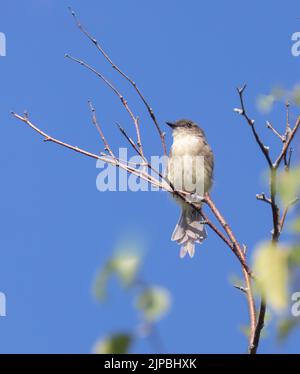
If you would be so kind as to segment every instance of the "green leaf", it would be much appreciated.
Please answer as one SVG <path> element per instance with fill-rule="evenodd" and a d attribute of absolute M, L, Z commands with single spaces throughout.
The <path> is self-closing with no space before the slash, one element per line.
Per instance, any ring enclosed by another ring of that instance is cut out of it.
<path fill-rule="evenodd" d="M 299 106 L 300 104 L 300 86 L 298 83 L 293 89 L 292 93 L 292 97 L 295 103 L 295 104 Z"/>
<path fill-rule="evenodd" d="M 112 262 L 114 271 L 117 273 L 123 285 L 126 287 L 133 283 L 135 279 L 140 266 L 141 261 L 141 257 L 136 253 L 132 252 L 124 251 L 119 253 L 113 258 Z"/>
<path fill-rule="evenodd" d="M 242 333 L 245 337 L 249 338 L 250 336 L 251 331 L 250 326 L 246 325 L 243 325 L 239 326 L 239 328 Z"/>
<path fill-rule="evenodd" d="M 281 87 L 280 86 L 276 86 L 271 89 L 271 94 L 275 99 L 276 100 L 278 101 L 283 99 L 284 100 L 286 95 L 286 91 Z"/>
<path fill-rule="evenodd" d="M 137 308 L 142 311 L 145 319 L 149 322 L 153 322 L 157 321 L 163 317 L 168 311 L 171 303 L 171 299 L 169 291 L 161 287 L 155 287 L 148 288 L 138 296 L 136 304 Z"/>
<path fill-rule="evenodd" d="M 271 243 L 262 243 L 256 250 L 254 256 L 254 273 L 256 277 L 258 286 L 260 290 L 266 297 L 272 309 L 276 312 L 282 312 L 288 305 L 288 280 L 289 276 L 288 269 L 288 258 L 289 252 L 284 246 L 276 246 Z"/>
<path fill-rule="evenodd" d="M 300 217 L 297 217 L 295 221 L 292 224 L 292 230 L 297 233 L 300 233 Z"/>
<path fill-rule="evenodd" d="M 108 281 L 114 270 L 111 261 L 108 261 L 103 267 L 97 274 L 93 285 L 93 293 L 96 299 L 100 301 L 104 301 L 106 299 L 107 295 L 107 287 Z"/>
<path fill-rule="evenodd" d="M 120 333 L 116 334 L 114 334 L 103 339 L 97 342 L 94 347 L 93 352 L 97 354 L 124 354 L 128 353 L 129 348 L 132 343 L 132 336 L 128 334 Z"/>
<path fill-rule="evenodd" d="M 243 279 L 237 275 L 236 274 L 232 274 L 231 276 L 230 274 L 229 280 L 230 284 L 234 286 L 235 287 L 245 287 L 245 283 Z"/>
<path fill-rule="evenodd" d="M 98 272 L 95 279 L 93 287 L 93 293 L 96 299 L 100 301 L 104 301 L 107 296 L 107 289 L 108 283 L 111 277 L 115 275 L 120 279 L 122 285 L 127 288 L 131 286 L 134 282 L 136 278 L 141 262 L 141 258 L 140 254 L 136 251 L 128 250 L 123 250 L 118 252 L 110 259 L 106 263 Z"/>
<path fill-rule="evenodd" d="M 295 246 L 297 247 L 294 247 L 290 250 L 288 260 L 289 260 L 289 264 L 293 266 L 299 266 L 300 264 L 300 246 Z"/>
<path fill-rule="evenodd" d="M 258 110 L 262 112 L 263 113 L 268 113 L 272 110 L 274 102 L 275 102 L 275 98 L 274 96 L 270 94 L 271 95 L 260 95 L 257 99 L 257 104 Z"/>
<path fill-rule="evenodd" d="M 289 173 L 283 172 L 278 176 L 278 191 L 284 204 L 288 204 L 292 201 L 297 197 L 298 197 L 300 188 L 300 168 L 291 169 Z"/>
<path fill-rule="evenodd" d="M 297 319 L 293 318 L 286 318 L 280 320 L 277 327 L 277 337 L 279 340 L 283 340 L 286 339 L 291 332 L 297 325 L 298 324 Z"/>

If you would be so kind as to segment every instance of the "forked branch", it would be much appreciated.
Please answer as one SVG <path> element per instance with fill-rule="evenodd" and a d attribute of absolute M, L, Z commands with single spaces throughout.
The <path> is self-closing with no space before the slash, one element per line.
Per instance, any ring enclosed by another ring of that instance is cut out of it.
<path fill-rule="evenodd" d="M 111 66 L 114 69 L 126 80 L 127 80 L 134 89 L 145 106 L 156 128 L 160 138 L 164 154 L 167 155 L 167 152 L 165 140 L 165 133 L 162 131 L 155 114 L 152 108 L 148 102 L 145 97 L 141 92 L 136 83 L 133 79 L 126 74 L 124 72 L 119 66 L 114 63 L 110 57 L 102 47 L 95 37 L 93 37 L 82 24 L 79 20 L 74 10 L 70 6 L 69 8 L 70 12 L 73 17 L 78 28 L 93 44 Z"/>
<path fill-rule="evenodd" d="M 246 121 L 251 128 L 255 139 L 268 164 L 269 170 L 269 191 L 270 197 L 266 197 L 265 193 L 257 194 L 256 198 L 268 204 L 271 208 L 273 227 L 271 239 L 274 245 L 278 242 L 284 225 L 287 214 L 291 206 L 296 203 L 298 199 L 294 200 L 287 205 L 282 214 L 281 213 L 277 203 L 277 178 L 278 170 L 281 164 L 282 160 L 284 160 L 285 171 L 288 171 L 290 167 L 292 153 L 291 144 L 300 126 L 300 118 L 299 116 L 293 128 L 290 127 L 289 103 L 286 104 L 286 123 L 284 135 L 279 133 L 270 122 L 267 122 L 267 127 L 272 131 L 275 136 L 281 140 L 282 144 L 282 148 L 278 156 L 274 162 L 272 160 L 269 153 L 269 147 L 266 146 L 261 139 L 254 125 L 254 120 L 251 119 L 247 113 L 244 102 L 244 93 L 246 85 L 237 89 L 240 99 L 241 109 L 235 109 L 236 112 L 244 117 Z M 266 295 L 261 295 L 261 299 L 258 317 L 254 333 L 249 349 L 249 353 L 254 354 L 257 352 L 261 334 L 264 324 L 266 309 Z"/>

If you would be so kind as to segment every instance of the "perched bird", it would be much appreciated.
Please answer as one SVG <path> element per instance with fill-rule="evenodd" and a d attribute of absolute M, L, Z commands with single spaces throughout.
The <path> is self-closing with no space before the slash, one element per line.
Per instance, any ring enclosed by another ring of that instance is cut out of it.
<path fill-rule="evenodd" d="M 186 119 L 182 119 L 175 122 L 166 122 L 168 126 L 172 129 L 173 140 L 167 165 L 166 176 L 169 181 L 176 190 L 190 193 L 189 200 L 194 202 L 197 207 L 201 208 L 201 201 L 206 193 L 211 189 L 213 177 L 214 159 L 212 151 L 206 140 L 204 132 L 195 122 Z M 182 258 L 188 253 L 190 257 L 193 257 L 195 252 L 195 242 L 202 243 L 207 236 L 205 224 L 201 223 L 204 220 L 200 213 L 196 211 L 187 203 L 182 200 L 178 196 L 174 195 L 175 200 L 181 205 L 182 211 L 180 218 L 174 230 L 171 240 L 176 242 L 181 245 L 180 256 Z"/>

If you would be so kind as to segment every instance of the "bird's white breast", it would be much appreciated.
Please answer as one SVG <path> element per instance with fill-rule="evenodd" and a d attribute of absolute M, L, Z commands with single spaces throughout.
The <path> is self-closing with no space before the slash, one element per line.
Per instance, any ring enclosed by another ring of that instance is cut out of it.
<path fill-rule="evenodd" d="M 200 155 L 203 145 L 203 140 L 200 138 L 194 135 L 185 135 L 179 134 L 174 136 L 174 139 L 172 147 L 172 156 L 193 155 Z"/>
<path fill-rule="evenodd" d="M 203 138 L 192 134 L 179 134 L 174 136 L 174 139 L 168 164 L 168 177 L 177 190 L 184 190 L 188 192 L 193 192 L 197 191 L 202 197 L 206 188 L 205 171 L 203 153 L 203 144 L 204 146 Z"/>

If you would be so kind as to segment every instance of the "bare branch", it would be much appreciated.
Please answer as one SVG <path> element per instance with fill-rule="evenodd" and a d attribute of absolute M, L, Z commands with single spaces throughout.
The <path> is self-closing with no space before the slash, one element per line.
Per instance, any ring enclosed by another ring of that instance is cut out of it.
<path fill-rule="evenodd" d="M 244 287 L 237 285 L 233 285 L 233 287 L 241 291 L 246 294 L 247 294 L 247 289 Z"/>
<path fill-rule="evenodd" d="M 265 193 L 260 193 L 262 194 L 257 194 L 256 197 L 256 199 L 267 203 L 269 204 L 273 204 L 272 203 L 271 199 L 266 197 Z"/>
<path fill-rule="evenodd" d="M 232 251 L 238 259 L 240 262 L 242 266 L 247 272 L 251 277 L 252 275 L 251 271 L 246 263 L 241 257 L 236 250 L 235 246 L 221 231 L 217 228 L 203 211 L 202 209 L 199 210 L 199 209 L 194 206 L 194 209 L 200 212 L 204 219 L 205 219 L 207 226 L 208 226 L 214 231 L 217 236 L 219 236 Z"/>
<path fill-rule="evenodd" d="M 266 125 L 268 129 L 269 129 L 283 142 L 285 141 L 285 137 L 280 134 L 272 125 L 269 121 L 266 121 Z"/>
<path fill-rule="evenodd" d="M 285 133 L 287 134 L 291 131 L 290 124 L 290 104 L 287 100 L 286 105 L 286 128 Z"/>
<path fill-rule="evenodd" d="M 291 161 L 293 152 L 293 148 L 291 147 L 290 146 L 288 153 L 287 160 L 285 164 L 285 170 L 288 171 L 289 171 L 291 165 Z"/>
<path fill-rule="evenodd" d="M 44 137 L 44 141 L 49 141 L 57 144 L 70 149 L 74 151 L 82 154 L 89 157 L 106 161 L 106 159 L 105 158 L 93 153 L 84 150 L 80 148 L 61 141 L 49 135 L 40 129 L 36 126 L 30 121 L 29 120 L 27 115 L 23 115 L 25 116 L 23 117 L 13 112 L 10 113 L 16 118 L 25 123 L 31 128 L 42 136 Z"/>
<path fill-rule="evenodd" d="M 266 312 L 266 302 L 264 297 L 262 297 L 261 300 L 259 314 L 254 336 L 253 341 L 250 347 L 249 352 L 251 354 L 256 354 L 257 352 L 258 347 L 261 334 L 262 331 L 264 327 L 265 316 Z"/>
<path fill-rule="evenodd" d="M 300 116 L 299 116 L 294 127 L 287 138 L 285 143 L 280 154 L 274 164 L 274 168 L 278 168 L 282 160 L 287 153 L 293 139 L 296 133 L 299 128 L 300 124 Z"/>
<path fill-rule="evenodd" d="M 142 157 L 143 157 L 135 143 L 129 136 L 126 132 L 124 128 L 123 127 L 122 128 L 118 122 L 117 124 L 118 128 L 122 134 L 133 148 L 137 153 L 139 155 Z"/>
<path fill-rule="evenodd" d="M 10 113 L 16 118 L 21 121 L 25 123 L 32 129 L 43 137 L 45 142 L 52 142 L 81 154 L 88 157 L 104 161 L 105 162 L 121 168 L 141 178 L 157 187 L 170 192 L 170 190 L 164 183 L 164 185 L 144 171 L 136 169 L 124 163 L 117 159 L 112 158 L 108 156 L 101 156 L 85 150 L 76 146 L 74 146 L 65 142 L 59 140 L 49 135 L 43 131 L 35 125 L 30 121 L 27 115 L 21 116 L 14 112 Z"/>
<path fill-rule="evenodd" d="M 145 106 L 158 132 L 162 145 L 164 154 L 167 155 L 166 145 L 165 140 L 165 133 L 161 129 L 154 112 L 152 108 L 147 101 L 144 96 L 141 92 L 137 85 L 135 81 L 122 71 L 120 67 L 115 64 L 104 50 L 97 40 L 93 37 L 81 23 L 77 17 L 73 9 L 69 7 L 70 12 L 74 19 L 77 26 L 82 33 L 95 45 L 98 50 L 104 57 L 112 67 L 114 69 L 126 80 L 130 83 L 135 90 Z"/>
<path fill-rule="evenodd" d="M 246 120 L 251 129 L 256 141 L 260 148 L 263 154 L 264 155 L 269 166 L 272 166 L 272 162 L 269 153 L 269 147 L 265 146 L 261 140 L 256 130 L 255 125 L 254 126 L 255 121 L 251 119 L 250 118 L 247 113 L 245 107 L 243 95 L 246 88 L 246 84 L 241 88 L 237 88 L 237 91 L 239 95 L 241 107 L 239 114 L 243 116 Z"/>
<path fill-rule="evenodd" d="M 246 286 L 247 292 L 247 298 L 249 311 L 250 321 L 250 331 L 249 346 L 251 346 L 254 338 L 256 326 L 256 308 L 252 290 L 251 277 L 251 273 L 248 268 L 246 261 L 245 253 L 238 242 L 232 230 L 213 202 L 207 193 L 205 197 L 205 202 L 206 202 L 217 219 L 227 234 L 234 246 L 235 254 L 237 255 L 241 262 L 245 264 L 242 268 Z"/>
<path fill-rule="evenodd" d="M 138 119 L 133 113 L 133 112 L 129 106 L 127 101 L 124 97 L 110 81 L 106 78 L 99 72 L 91 66 L 83 61 L 83 60 L 78 59 L 66 53 L 65 57 L 77 63 L 91 71 L 105 83 L 119 98 L 121 102 L 130 116 L 134 124 L 136 132 L 137 138 L 137 142 L 139 149 L 140 152 L 143 156 L 143 150 L 141 140 L 139 124 Z"/>
<path fill-rule="evenodd" d="M 105 150 L 106 151 L 108 152 L 113 159 L 117 159 L 116 158 L 110 147 L 98 122 L 95 109 L 91 101 L 88 102 L 92 115 L 92 121 L 96 128 L 104 144 Z"/>
<path fill-rule="evenodd" d="M 279 227 L 280 231 L 280 233 L 283 229 L 284 224 L 288 213 L 291 207 L 293 206 L 299 202 L 299 198 L 296 198 L 289 203 L 288 204 L 284 210 L 283 215 L 282 213 L 282 218 L 281 218 Z"/>

